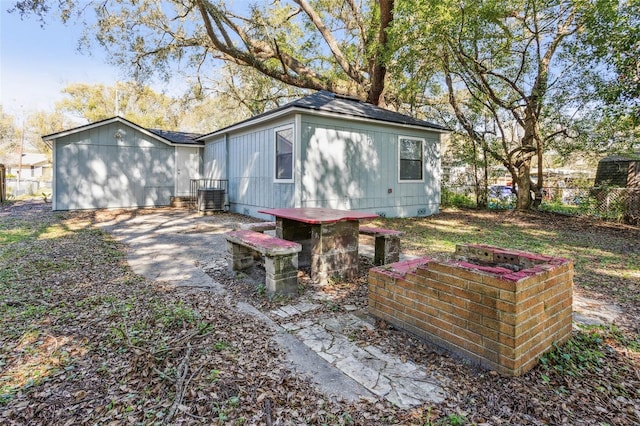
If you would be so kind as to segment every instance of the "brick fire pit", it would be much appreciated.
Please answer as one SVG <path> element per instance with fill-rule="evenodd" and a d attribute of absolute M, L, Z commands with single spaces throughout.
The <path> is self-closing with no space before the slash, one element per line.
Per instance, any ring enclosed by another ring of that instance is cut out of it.
<path fill-rule="evenodd" d="M 554 342 L 563 343 L 572 335 L 572 300 L 573 264 L 570 260 L 514 250 L 508 250 L 482 245 L 458 245 L 456 249 L 457 260 L 441 261 L 423 258 L 372 268 L 369 273 L 369 312 L 373 315 L 449 350 L 485 367 L 510 376 L 518 376 L 533 368 L 541 355 L 549 350 Z"/>

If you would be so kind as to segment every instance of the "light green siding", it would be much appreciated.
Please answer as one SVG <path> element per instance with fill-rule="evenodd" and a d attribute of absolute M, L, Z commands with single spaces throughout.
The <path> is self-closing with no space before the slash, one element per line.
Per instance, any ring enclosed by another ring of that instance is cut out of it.
<path fill-rule="evenodd" d="M 429 215 L 438 212 L 440 199 L 440 134 L 426 129 L 372 121 L 362 121 L 302 113 L 292 114 L 221 135 L 205 143 L 205 176 L 229 180 L 229 202 L 232 211 L 257 217 L 270 218 L 257 212 L 265 208 L 306 207 L 324 207 L 367 211 L 390 217 L 405 217 Z M 404 182 L 399 180 L 398 142 L 400 136 L 424 139 L 423 173 L 424 179 L 419 182 Z M 288 125 L 294 127 L 294 183 L 275 182 L 275 130 Z"/>
<path fill-rule="evenodd" d="M 286 183 L 274 182 L 275 170 L 275 129 L 287 125 L 293 126 L 293 120 L 272 122 L 263 126 L 257 126 L 248 131 L 229 134 L 226 141 L 221 137 L 206 142 L 205 149 L 205 173 L 207 177 L 222 179 L 228 179 L 228 199 L 232 211 L 253 216 L 262 217 L 257 211 L 264 208 L 295 207 L 295 183 Z"/>
<path fill-rule="evenodd" d="M 55 210 L 63 210 L 121 207 L 162 206 L 169 204 L 175 188 L 175 148 L 155 140 L 128 126 L 116 122 L 68 135 L 56 140 L 54 146 L 55 175 L 54 184 Z"/>
<path fill-rule="evenodd" d="M 226 165 L 226 149 L 224 137 L 221 137 L 206 143 L 204 151 L 204 167 L 205 173 L 204 177 L 208 179 L 226 179 L 227 174 Z"/>
<path fill-rule="evenodd" d="M 301 172 L 302 178 L 301 207 L 326 207 L 370 211 L 389 217 L 402 217 L 432 214 L 438 212 L 440 199 L 439 134 L 414 128 L 388 125 L 382 122 L 377 123 L 359 122 L 307 115 L 303 115 L 301 122 Z M 398 175 L 398 145 L 399 135 L 424 139 L 424 180 L 420 182 L 400 182 Z"/>

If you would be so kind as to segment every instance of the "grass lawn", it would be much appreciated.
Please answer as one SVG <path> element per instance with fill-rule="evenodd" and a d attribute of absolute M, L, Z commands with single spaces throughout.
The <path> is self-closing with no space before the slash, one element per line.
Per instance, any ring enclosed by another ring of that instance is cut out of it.
<path fill-rule="evenodd" d="M 126 248 L 94 225 L 88 213 L 54 213 L 41 204 L 16 203 L 0 206 L 0 424 L 362 424 L 452 425 L 475 424 L 640 424 L 640 329 L 640 228 L 548 215 L 448 210 L 434 217 L 410 219 L 382 219 L 376 224 L 404 231 L 403 250 L 415 254 L 444 257 L 453 252 L 456 243 L 481 243 L 566 257 L 575 261 L 575 289 L 583 295 L 622 306 L 624 314 L 619 325 L 577 328 L 570 343 L 544 356 L 538 367 L 520 378 L 501 378 L 435 351 L 428 345 L 398 331 L 382 329 L 357 338 L 385 342 L 387 349 L 438 368 L 449 378 L 448 387 L 451 397 L 441 405 L 402 410 L 383 401 L 339 402 L 321 395 L 306 379 L 286 369 L 282 351 L 272 340 L 273 333 L 255 319 L 239 312 L 234 301 L 199 290 L 164 287 L 134 274 L 126 263 Z"/>
<path fill-rule="evenodd" d="M 486 211 L 482 212 L 450 209 L 435 217 L 404 219 L 386 219 L 378 224 L 405 232 L 403 239 L 403 251 L 414 254 L 443 257 L 453 253 L 456 244 L 463 243 L 487 244 L 499 247 L 523 250 L 571 259 L 574 263 L 576 284 L 579 290 L 583 290 L 592 296 L 607 297 L 613 302 L 625 305 L 632 310 L 640 305 L 640 228 L 573 217 L 561 216 L 551 213 L 526 214 L 510 211 Z"/>

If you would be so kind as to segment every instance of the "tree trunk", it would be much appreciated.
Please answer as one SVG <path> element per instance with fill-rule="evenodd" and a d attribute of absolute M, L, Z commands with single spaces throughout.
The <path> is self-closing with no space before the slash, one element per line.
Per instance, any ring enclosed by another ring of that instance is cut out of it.
<path fill-rule="evenodd" d="M 383 107 L 386 106 L 383 95 L 384 88 L 387 69 L 385 63 L 384 54 L 388 47 L 388 37 L 387 32 L 391 25 L 393 18 L 394 0 L 379 0 L 380 14 L 380 26 L 378 32 L 376 51 L 370 59 L 370 88 L 367 97 L 367 102 Z"/>
<path fill-rule="evenodd" d="M 516 209 L 521 211 L 530 210 L 532 207 L 531 188 L 530 167 L 531 160 L 529 159 L 521 163 L 515 176 L 513 176 L 514 182 L 517 189 L 517 196 Z"/>
<path fill-rule="evenodd" d="M 544 182 L 543 179 L 543 167 L 542 160 L 543 162 L 542 149 L 542 145 L 538 139 L 537 147 L 538 151 L 537 152 L 538 167 L 537 168 L 537 183 L 533 186 L 533 190 L 535 197 L 532 205 L 534 209 L 538 209 L 542 202 Z"/>

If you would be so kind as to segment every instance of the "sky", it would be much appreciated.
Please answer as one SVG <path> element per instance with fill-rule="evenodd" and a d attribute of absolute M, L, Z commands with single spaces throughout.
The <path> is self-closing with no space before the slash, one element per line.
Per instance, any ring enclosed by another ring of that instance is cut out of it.
<path fill-rule="evenodd" d="M 33 111 L 40 110 L 53 111 L 56 101 L 61 99 L 61 90 L 69 84 L 82 82 L 92 84 L 114 85 L 116 81 L 125 79 L 119 67 L 107 64 L 105 54 L 96 48 L 91 54 L 78 52 L 77 48 L 83 28 L 79 26 L 67 26 L 51 18 L 43 27 L 38 20 L 32 17 L 22 20 L 19 14 L 6 12 L 13 3 L 8 0 L 0 0 L 0 99 L 4 112 L 18 117 Z"/>

